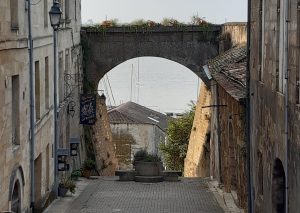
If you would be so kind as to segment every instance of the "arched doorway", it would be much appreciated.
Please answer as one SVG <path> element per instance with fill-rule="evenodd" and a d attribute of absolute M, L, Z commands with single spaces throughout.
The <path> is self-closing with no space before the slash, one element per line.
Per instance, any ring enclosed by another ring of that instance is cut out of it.
<path fill-rule="evenodd" d="M 11 199 L 11 208 L 12 212 L 19 213 L 21 213 L 21 193 L 20 182 L 17 180 L 14 185 L 13 191 Z"/>
<path fill-rule="evenodd" d="M 285 211 L 285 173 L 283 165 L 280 159 L 277 158 L 274 163 L 272 178 L 272 204 L 273 212 L 276 213 L 284 213 Z"/>

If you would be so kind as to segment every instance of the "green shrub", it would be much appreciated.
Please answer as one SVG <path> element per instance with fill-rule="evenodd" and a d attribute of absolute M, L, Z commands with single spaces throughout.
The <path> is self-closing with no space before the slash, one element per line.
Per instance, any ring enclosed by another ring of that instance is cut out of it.
<path fill-rule="evenodd" d="M 156 154 L 151 154 L 147 152 L 147 151 L 143 149 L 144 150 L 139 150 L 139 151 L 135 153 L 134 157 L 133 164 L 136 164 L 134 163 L 138 161 L 149 162 L 160 162 L 161 160 L 161 158 Z"/>
<path fill-rule="evenodd" d="M 76 189 L 76 185 L 74 181 L 69 178 L 62 178 L 59 184 L 59 187 L 63 187 L 67 189 L 73 194 L 75 193 Z"/>
<path fill-rule="evenodd" d="M 86 159 L 83 164 L 83 169 L 87 170 L 91 170 L 95 168 L 95 164 L 96 165 L 94 160 L 90 159 Z"/>
<path fill-rule="evenodd" d="M 71 175 L 71 179 L 75 180 L 79 179 L 77 178 L 80 177 L 82 175 L 80 170 L 76 170 L 72 171 Z"/>

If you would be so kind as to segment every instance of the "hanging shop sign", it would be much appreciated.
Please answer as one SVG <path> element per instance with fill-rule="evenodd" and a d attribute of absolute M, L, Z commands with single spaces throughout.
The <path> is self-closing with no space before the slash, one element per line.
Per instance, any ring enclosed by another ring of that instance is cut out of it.
<path fill-rule="evenodd" d="M 96 121 L 96 95 L 92 94 L 82 94 L 80 97 L 80 124 L 89 125 L 94 125 Z"/>

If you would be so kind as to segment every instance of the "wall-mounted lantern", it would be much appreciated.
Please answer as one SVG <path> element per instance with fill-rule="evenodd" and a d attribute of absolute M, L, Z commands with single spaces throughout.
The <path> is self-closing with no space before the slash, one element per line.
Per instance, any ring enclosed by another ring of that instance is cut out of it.
<path fill-rule="evenodd" d="M 70 150 L 68 149 L 58 149 L 57 151 L 58 167 L 58 171 L 67 171 L 68 169 L 67 159 L 69 155 Z"/>
<path fill-rule="evenodd" d="M 78 138 L 70 138 L 70 148 L 71 156 L 77 156 L 78 154 L 78 148 L 80 143 L 80 139 Z"/>

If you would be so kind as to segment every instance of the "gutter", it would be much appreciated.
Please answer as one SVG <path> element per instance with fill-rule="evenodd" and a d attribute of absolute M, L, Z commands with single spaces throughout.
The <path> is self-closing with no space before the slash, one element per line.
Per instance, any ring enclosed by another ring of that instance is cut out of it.
<path fill-rule="evenodd" d="M 247 163 L 246 168 L 247 166 L 247 178 L 248 198 L 247 196 L 248 204 L 248 213 L 253 213 L 253 193 L 252 178 L 251 163 L 252 165 L 251 158 L 252 153 L 251 148 L 251 123 L 250 118 L 251 120 L 250 103 L 250 81 L 251 77 L 250 68 L 250 62 L 251 38 L 251 9 L 252 1 L 248 0 L 248 13 L 247 34 L 247 59 L 246 80 L 246 135 Z"/>
<path fill-rule="evenodd" d="M 30 178 L 31 182 L 30 183 L 30 204 L 31 212 L 34 213 L 35 211 L 35 190 L 34 169 L 35 171 L 34 164 L 34 158 L 35 152 L 34 154 L 35 136 L 35 123 L 34 119 L 35 113 L 34 81 L 33 76 L 34 78 L 33 65 L 33 46 L 31 18 L 31 0 L 27 0 L 28 2 L 28 33 L 29 49 L 28 47 L 29 55 L 29 83 L 30 89 L 29 87 L 30 93 Z"/>
<path fill-rule="evenodd" d="M 285 92 L 285 111 L 284 115 L 285 117 L 285 134 L 284 139 L 286 148 L 285 151 L 285 213 L 289 213 L 289 194 L 288 196 L 289 190 L 288 188 L 289 184 L 289 171 L 288 167 L 289 155 L 289 132 L 288 128 L 289 118 L 289 114 L 288 109 L 289 111 L 289 105 L 288 101 L 289 97 L 288 82 L 289 75 L 288 74 L 289 70 L 288 69 L 288 46 L 289 44 L 288 39 L 289 33 L 288 35 L 289 12 L 288 10 L 289 6 L 289 1 L 287 0 L 285 1 L 284 2 L 284 38 L 284 50 L 283 69 L 285 76 L 284 80 Z"/>

